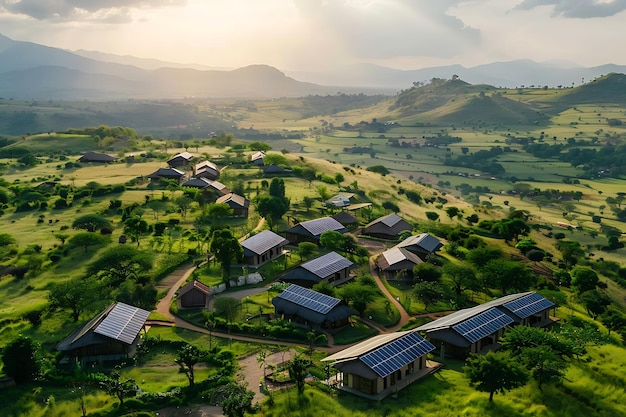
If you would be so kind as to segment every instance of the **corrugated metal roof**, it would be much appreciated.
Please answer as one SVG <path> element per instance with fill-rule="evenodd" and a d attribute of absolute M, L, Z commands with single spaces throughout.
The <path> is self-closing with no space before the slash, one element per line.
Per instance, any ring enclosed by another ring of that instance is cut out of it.
<path fill-rule="evenodd" d="M 204 178 L 192 178 L 182 184 L 182 186 L 187 187 L 205 188 L 209 186 L 211 182 L 211 181 L 208 180 Z"/>
<path fill-rule="evenodd" d="M 225 203 L 232 202 L 244 208 L 249 206 L 249 200 L 248 200 L 244 197 L 234 193 L 230 193 L 220 197 L 215 201 L 218 203 Z"/>
<path fill-rule="evenodd" d="M 322 361 L 340 361 L 358 358 L 363 355 L 397 339 L 409 333 L 415 332 L 412 330 L 410 331 L 395 332 L 391 333 L 377 335 L 368 339 L 322 359 Z"/>
<path fill-rule="evenodd" d="M 218 167 L 213 163 L 207 160 L 204 161 L 199 163 L 195 165 L 195 169 L 198 170 L 207 168 L 207 167 L 212 169 L 215 170 L 219 171 Z"/>
<path fill-rule="evenodd" d="M 124 303 L 118 302 L 100 324 L 94 330 L 94 332 L 131 345 L 139 333 L 150 313 L 150 312 Z"/>
<path fill-rule="evenodd" d="M 175 159 L 180 158 L 184 159 L 189 160 L 193 158 L 193 156 L 191 153 L 187 152 L 182 152 L 178 154 L 169 159 L 168 162 Z"/>
<path fill-rule="evenodd" d="M 283 299 L 316 312 L 323 314 L 327 313 L 341 302 L 341 300 L 294 284 L 292 284 L 280 294 L 277 298 Z"/>
<path fill-rule="evenodd" d="M 427 233 L 422 233 L 417 235 L 413 235 L 408 237 L 397 245 L 395 246 L 399 247 L 416 246 L 428 252 L 433 252 L 441 246 L 441 242 L 433 236 Z"/>
<path fill-rule="evenodd" d="M 402 248 L 394 247 L 382 253 L 381 256 L 383 256 L 387 262 L 389 266 L 402 262 L 406 260 L 416 264 L 423 262 L 418 256 Z"/>
<path fill-rule="evenodd" d="M 310 233 L 315 236 L 319 236 L 323 233 L 327 231 L 339 231 L 344 230 L 344 226 L 332 217 L 326 217 L 303 222 L 299 224 L 304 228 Z"/>
<path fill-rule="evenodd" d="M 362 356 L 360 360 L 383 378 L 400 369 L 419 358 L 434 350 L 435 346 L 416 332 L 410 332 L 401 337 L 374 350 Z"/>
<path fill-rule="evenodd" d="M 269 230 L 265 230 L 260 233 L 253 236 L 241 242 L 241 246 L 245 249 L 247 249 L 256 254 L 261 254 L 269 250 L 274 247 L 281 245 L 285 245 L 289 242 L 284 238 Z"/>
<path fill-rule="evenodd" d="M 178 294 L 179 297 L 185 294 L 193 289 L 196 289 L 203 293 L 207 295 L 210 295 L 210 287 L 196 280 L 193 280 L 185 285 L 179 289 Z"/>
<path fill-rule="evenodd" d="M 354 263 L 335 252 L 331 252 L 309 261 L 301 265 L 301 267 L 313 273 L 321 278 L 324 278 L 346 268 L 350 268 L 354 266 Z"/>

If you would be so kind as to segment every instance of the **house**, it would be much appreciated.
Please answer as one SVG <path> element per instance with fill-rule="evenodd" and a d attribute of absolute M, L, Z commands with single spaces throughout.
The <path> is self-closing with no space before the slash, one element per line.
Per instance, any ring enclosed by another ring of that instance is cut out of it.
<path fill-rule="evenodd" d="M 353 193 L 340 193 L 325 201 L 328 206 L 345 207 L 351 205 L 353 201 L 355 194 Z"/>
<path fill-rule="evenodd" d="M 107 163 L 116 162 L 117 158 L 107 154 L 94 152 L 89 151 L 83 154 L 78 160 L 78 162 L 87 163 L 93 162 L 98 163 Z"/>
<path fill-rule="evenodd" d="M 406 231 L 411 231 L 413 226 L 396 214 L 393 213 L 379 218 L 366 225 L 363 231 L 363 234 L 384 239 L 396 239 L 401 232 Z"/>
<path fill-rule="evenodd" d="M 183 152 L 174 156 L 167 161 L 167 164 L 171 167 L 188 167 L 194 157 L 191 153 L 187 152 Z"/>
<path fill-rule="evenodd" d="M 288 319 L 305 326 L 309 328 L 336 328 L 349 324 L 349 317 L 357 314 L 339 299 L 293 284 L 276 297 L 272 299 L 276 315 L 281 315 Z"/>
<path fill-rule="evenodd" d="M 163 179 L 177 180 L 179 182 L 185 177 L 185 173 L 181 171 L 174 168 L 159 168 L 158 170 L 146 176 L 153 181 L 157 182 Z"/>
<path fill-rule="evenodd" d="M 264 166 L 263 169 L 263 173 L 267 175 L 275 175 L 288 174 L 292 173 L 292 169 L 287 169 L 274 164 L 270 164 L 272 165 Z"/>
<path fill-rule="evenodd" d="M 244 250 L 244 262 L 249 265 L 260 265 L 266 262 L 274 259 L 283 254 L 284 247 L 289 243 L 285 238 L 269 230 L 264 230 L 258 234 L 251 236 L 240 243 Z"/>
<path fill-rule="evenodd" d="M 381 253 L 376 262 L 378 267 L 389 276 L 396 276 L 404 273 L 410 276 L 412 276 L 413 267 L 418 264 L 424 262 L 419 256 L 403 248 L 395 247 Z"/>
<path fill-rule="evenodd" d="M 305 242 L 306 241 L 315 243 L 319 243 L 320 236 L 325 232 L 333 230 L 342 233 L 347 232 L 347 229 L 340 223 L 332 217 L 324 217 L 318 219 L 302 222 L 291 228 L 286 231 L 286 236 L 289 241 L 293 243 Z"/>
<path fill-rule="evenodd" d="M 220 175 L 220 171 L 218 167 L 213 163 L 209 161 L 204 161 L 194 166 L 194 177 L 202 178 L 206 178 L 210 180 L 214 180 L 218 179 Z"/>
<path fill-rule="evenodd" d="M 244 197 L 237 194 L 231 192 L 218 198 L 216 203 L 222 203 L 226 204 L 233 209 L 233 215 L 236 216 L 247 217 L 250 203 L 250 201 Z"/>
<path fill-rule="evenodd" d="M 218 181 L 210 180 L 206 178 L 198 177 L 200 178 L 191 178 L 187 181 L 180 185 L 185 187 L 198 188 L 207 191 L 211 191 L 215 193 L 219 196 L 222 196 L 230 193 L 230 190 L 223 184 Z"/>
<path fill-rule="evenodd" d="M 180 302 L 180 306 L 183 308 L 196 308 L 198 307 L 203 308 L 207 306 L 207 302 L 210 294 L 210 288 L 206 285 L 198 281 L 194 280 L 179 288 L 177 297 Z"/>
<path fill-rule="evenodd" d="M 426 358 L 428 354 L 437 348 L 415 331 L 405 331 L 378 335 L 322 359 L 322 361 L 331 362 L 333 367 L 340 371 L 340 375 L 338 379 L 342 383 L 337 387 L 343 391 L 352 393 L 369 399 L 380 400 L 394 393 L 438 369 L 441 365 Z"/>
<path fill-rule="evenodd" d="M 427 233 L 422 233 L 417 235 L 413 235 L 408 237 L 400 243 L 396 245 L 396 247 L 403 248 L 418 255 L 422 260 L 426 259 L 428 255 L 432 254 L 439 250 L 443 245 L 437 238 Z"/>
<path fill-rule="evenodd" d="M 140 332 L 149 316 L 150 312 L 121 302 L 117 302 L 110 305 L 99 314 L 56 345 L 56 349 L 65 353 L 70 357 L 83 364 L 87 362 L 100 362 L 106 360 L 116 360 L 133 356 L 140 337 Z"/>
<path fill-rule="evenodd" d="M 552 322 L 549 316 L 549 311 L 556 305 L 536 292 L 524 292 L 505 296 L 480 305 L 458 311 L 423 325 L 416 329 L 436 344 L 441 346 L 445 353 L 460 357 L 465 357 L 473 353 L 480 353 L 497 347 L 497 343 L 504 333 L 507 327 L 513 325 L 529 325 L 542 327 Z"/>
<path fill-rule="evenodd" d="M 332 218 L 336 220 L 340 223 L 346 227 L 350 227 L 358 225 L 358 221 L 354 216 L 349 213 L 345 211 L 342 211 L 332 216 Z"/>
<path fill-rule="evenodd" d="M 263 166 L 264 164 L 264 159 L 266 155 L 263 151 L 259 151 L 251 155 L 250 159 L 250 163 L 257 166 Z"/>
<path fill-rule="evenodd" d="M 302 264 L 289 271 L 282 276 L 281 280 L 297 284 L 306 287 L 311 287 L 316 284 L 323 281 L 335 285 L 339 285 L 351 279 L 350 270 L 356 267 L 354 263 L 335 252 L 331 252 Z"/>

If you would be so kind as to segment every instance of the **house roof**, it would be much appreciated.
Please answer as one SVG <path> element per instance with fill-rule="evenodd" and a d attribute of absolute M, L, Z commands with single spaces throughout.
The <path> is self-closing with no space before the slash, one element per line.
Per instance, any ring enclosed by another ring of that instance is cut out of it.
<path fill-rule="evenodd" d="M 201 188 L 205 188 L 210 186 L 212 181 L 208 180 L 205 178 L 199 177 L 201 178 L 194 177 L 183 183 L 182 182 L 182 186 L 187 187 Z"/>
<path fill-rule="evenodd" d="M 325 217 L 316 219 L 299 223 L 299 224 L 287 230 L 289 232 L 303 234 L 300 232 L 304 231 L 304 234 L 309 234 L 313 236 L 319 238 L 324 232 L 334 230 L 342 233 L 346 231 L 345 227 L 335 219 L 331 217 Z"/>
<path fill-rule="evenodd" d="M 129 345 L 133 343 L 143 326 L 150 312 L 121 302 L 117 302 L 112 304 L 95 317 L 62 341 L 56 346 L 57 350 L 66 351 L 72 350 L 81 347 L 110 342 L 112 340 L 122 342 Z"/>
<path fill-rule="evenodd" d="M 422 233 L 417 235 L 413 235 L 408 237 L 397 245 L 395 246 L 398 247 L 405 248 L 409 250 L 419 250 L 430 253 L 434 252 L 440 248 L 441 248 L 442 244 L 438 239 L 428 233 Z"/>
<path fill-rule="evenodd" d="M 207 160 L 204 161 L 199 163 L 195 165 L 195 169 L 198 170 L 203 169 L 210 168 L 219 172 L 219 170 L 217 166 L 213 163 Z"/>
<path fill-rule="evenodd" d="M 358 221 L 355 217 L 348 213 L 344 211 L 342 211 L 332 216 L 332 218 L 333 218 L 342 224 L 345 225 L 358 223 Z"/>
<path fill-rule="evenodd" d="M 151 178 L 180 178 L 184 176 L 185 174 L 181 171 L 174 168 L 159 168 L 159 169 L 146 177 Z"/>
<path fill-rule="evenodd" d="M 337 207 L 342 207 L 349 206 L 351 203 L 351 198 L 353 198 L 354 194 L 352 193 L 340 193 L 336 195 L 325 201 L 328 205 L 329 204 L 333 205 Z"/>
<path fill-rule="evenodd" d="M 277 246 L 283 246 L 287 244 L 288 240 L 273 232 L 268 230 L 265 230 L 260 233 L 250 237 L 241 242 L 241 246 L 244 248 L 244 252 L 248 252 L 259 255 L 264 253 Z"/>
<path fill-rule="evenodd" d="M 254 160 L 262 159 L 265 157 L 265 153 L 262 151 L 258 151 L 251 155 L 250 159 L 252 160 L 250 161 L 256 161 Z"/>
<path fill-rule="evenodd" d="M 302 264 L 300 267 L 322 278 L 324 278 L 335 273 L 347 268 L 351 268 L 355 266 L 355 264 L 342 256 L 333 251 L 329 253 Z"/>
<path fill-rule="evenodd" d="M 412 225 L 396 214 L 394 213 L 379 218 L 366 225 L 363 234 L 379 234 L 391 236 L 395 236 L 401 232 L 407 230 L 412 230 Z"/>
<path fill-rule="evenodd" d="M 230 205 L 230 206 L 235 205 L 240 207 L 245 208 L 249 207 L 250 201 L 244 197 L 237 194 L 231 192 L 231 193 L 224 195 L 220 197 L 215 201 L 218 203 L 225 203 Z M 234 203 L 230 204 L 229 203 Z"/>
<path fill-rule="evenodd" d="M 178 159 L 184 159 L 188 161 L 192 159 L 194 157 L 191 153 L 187 152 L 182 152 L 178 154 L 169 159 L 167 162 Z"/>
<path fill-rule="evenodd" d="M 181 287 L 178 292 L 178 297 L 179 297 L 189 292 L 194 289 L 206 295 L 210 295 L 210 287 L 196 280 L 194 280 L 190 282 Z"/>
<path fill-rule="evenodd" d="M 295 315 L 316 324 L 321 324 L 328 320 L 332 322 L 344 319 L 355 314 L 355 312 L 336 298 L 293 284 L 272 300 L 277 312 L 289 315 Z"/>
<path fill-rule="evenodd" d="M 367 367 L 377 375 L 383 378 L 402 368 L 422 356 L 434 350 L 435 346 L 413 330 L 379 335 L 322 359 L 322 361 L 335 361 L 335 366 L 341 368 L 348 366 L 355 361 Z"/>
<path fill-rule="evenodd" d="M 382 252 L 377 261 L 378 266 L 385 271 L 389 271 L 406 269 L 412 265 L 415 265 L 423 262 L 421 258 L 404 248 L 394 247 L 386 251 Z"/>
<path fill-rule="evenodd" d="M 272 164 L 267 166 L 263 167 L 263 172 L 267 174 L 290 173 L 293 171 L 291 169 L 287 169 L 274 164 Z"/>
<path fill-rule="evenodd" d="M 79 159 L 79 161 L 84 162 L 112 162 L 117 160 L 117 158 L 113 156 L 107 154 L 88 151 L 82 155 Z"/>

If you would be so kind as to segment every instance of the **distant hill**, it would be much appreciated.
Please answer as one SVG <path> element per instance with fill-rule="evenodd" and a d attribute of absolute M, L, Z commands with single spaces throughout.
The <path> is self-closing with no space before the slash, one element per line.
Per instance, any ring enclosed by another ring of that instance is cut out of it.
<path fill-rule="evenodd" d="M 613 104 L 626 106 L 626 75 L 616 73 L 612 73 L 605 76 L 598 78 L 575 89 L 570 90 L 562 97 L 561 101 L 568 103 L 579 104 L 583 104 L 587 103 L 594 104 Z"/>

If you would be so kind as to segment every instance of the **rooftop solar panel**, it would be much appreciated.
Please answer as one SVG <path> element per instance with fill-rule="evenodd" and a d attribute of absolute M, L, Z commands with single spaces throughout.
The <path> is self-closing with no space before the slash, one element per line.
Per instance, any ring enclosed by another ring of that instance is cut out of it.
<path fill-rule="evenodd" d="M 347 268 L 353 267 L 353 263 L 335 252 L 331 252 L 327 254 L 302 264 L 302 268 L 313 273 L 322 278 L 323 278 Z"/>
<path fill-rule="evenodd" d="M 522 319 L 555 306 L 554 303 L 541 296 L 540 294 L 533 292 L 515 300 L 505 303 L 503 306 Z"/>
<path fill-rule="evenodd" d="M 118 302 L 104 319 L 94 330 L 94 332 L 128 344 L 132 344 L 141 329 L 150 313 L 148 311 L 122 303 Z"/>
<path fill-rule="evenodd" d="M 472 343 L 476 342 L 481 339 L 494 333 L 509 324 L 513 323 L 513 319 L 501 311 L 496 308 L 491 308 L 459 324 L 452 326 L 452 328 Z"/>
<path fill-rule="evenodd" d="M 317 236 L 321 235 L 323 232 L 333 230 L 338 231 L 344 229 L 344 226 L 336 220 L 330 217 L 326 217 L 303 222 L 299 224 L 313 235 Z"/>
<path fill-rule="evenodd" d="M 340 303 L 340 300 L 294 284 L 292 284 L 279 295 L 279 297 L 297 304 L 319 313 L 324 314 L 328 313 L 333 308 Z"/>
<path fill-rule="evenodd" d="M 434 345 L 422 337 L 416 332 L 411 332 L 406 335 L 376 349 L 364 355 L 360 359 L 380 376 L 385 377 L 400 369 L 420 357 L 435 349 Z"/>

